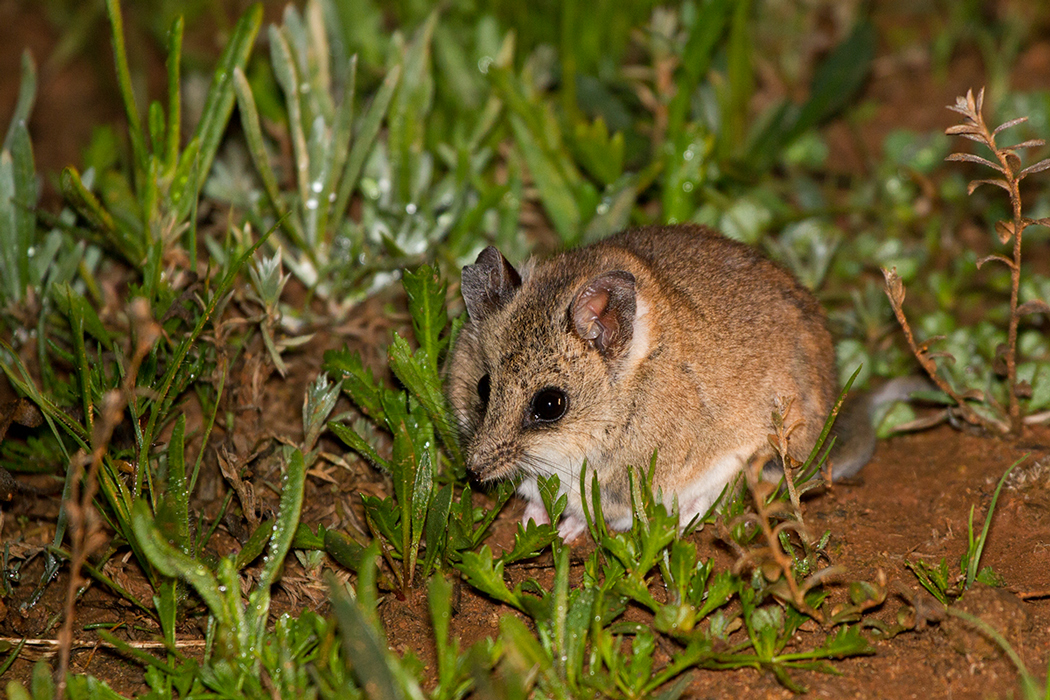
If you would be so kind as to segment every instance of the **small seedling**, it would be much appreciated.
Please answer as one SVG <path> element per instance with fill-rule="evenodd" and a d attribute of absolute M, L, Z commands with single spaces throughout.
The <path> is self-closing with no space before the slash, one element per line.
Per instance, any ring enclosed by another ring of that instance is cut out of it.
<path fill-rule="evenodd" d="M 1001 477 L 995 490 L 980 534 L 975 536 L 974 525 L 974 515 L 975 507 L 971 507 L 968 526 L 968 544 L 960 559 L 959 572 L 952 574 L 944 557 L 936 567 L 931 567 L 920 561 L 908 561 L 904 564 L 914 573 L 924 588 L 945 606 L 958 599 L 977 582 L 992 586 L 1003 586 L 1003 580 L 989 565 L 980 570 L 979 565 L 987 539 L 992 519 L 1000 492 L 1008 476 L 1028 456 L 1026 455 L 1014 463 Z"/>

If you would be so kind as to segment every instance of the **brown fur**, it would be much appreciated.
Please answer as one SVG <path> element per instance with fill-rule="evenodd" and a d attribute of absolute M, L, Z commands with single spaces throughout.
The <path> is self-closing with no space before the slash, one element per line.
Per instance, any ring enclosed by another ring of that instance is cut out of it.
<path fill-rule="evenodd" d="M 604 514 L 614 528 L 627 528 L 632 517 L 626 479 L 629 467 L 646 468 L 657 450 L 654 484 L 669 505 L 672 493 L 679 498 L 683 524 L 707 508 L 747 459 L 766 454 L 775 398 L 793 398 L 787 422 L 804 421 L 792 436 L 791 457 L 806 458 L 836 397 L 834 350 L 820 303 L 789 274 L 751 248 L 699 226 L 655 226 L 624 232 L 591 246 L 524 265 L 520 276 L 491 248 L 480 256 L 478 264 L 464 269 L 464 294 L 471 317 L 460 332 L 448 366 L 448 395 L 459 424 L 470 470 L 484 481 L 527 474 L 520 491 L 530 501 L 525 518 L 544 519 L 533 477 L 557 472 L 569 500 L 561 530 L 570 538 L 583 530 L 578 475 L 584 460 L 599 476 Z M 543 387 L 560 387 L 569 397 L 569 410 L 557 422 L 537 422 L 531 417 L 530 400 Z M 489 388 L 488 406 L 483 408 L 477 387 L 487 373 Z M 587 316 L 594 309 L 606 316 Z"/>

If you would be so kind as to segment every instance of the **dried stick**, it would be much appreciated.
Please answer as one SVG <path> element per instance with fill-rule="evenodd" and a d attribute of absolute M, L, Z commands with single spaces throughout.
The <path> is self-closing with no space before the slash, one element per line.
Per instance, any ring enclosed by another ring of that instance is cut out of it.
<path fill-rule="evenodd" d="M 891 269 L 883 268 L 887 295 L 899 324 L 904 332 L 909 347 L 921 366 L 937 387 L 955 401 L 963 417 L 968 423 L 993 428 L 1002 433 L 1008 433 L 1011 425 L 977 413 L 965 401 L 966 397 L 959 394 L 940 374 L 933 358 L 948 355 L 944 353 L 930 353 L 928 347 L 937 337 L 929 339 L 920 345 L 916 341 L 903 309 L 903 303 L 905 296 L 905 288 L 895 268 Z"/>

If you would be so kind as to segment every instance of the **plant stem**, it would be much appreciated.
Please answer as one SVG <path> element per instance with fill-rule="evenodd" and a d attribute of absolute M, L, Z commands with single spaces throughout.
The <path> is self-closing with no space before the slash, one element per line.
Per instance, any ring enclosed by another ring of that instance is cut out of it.
<path fill-rule="evenodd" d="M 1019 318 L 1017 311 L 1019 292 L 1021 265 L 1021 244 L 1024 225 L 1022 221 L 1021 206 L 1017 176 L 1011 169 L 1011 199 L 1013 206 L 1014 246 L 1013 257 L 1013 265 L 1011 269 L 1011 287 L 1010 314 L 1008 328 L 1007 375 L 1009 416 L 1011 425 L 1011 432 L 1019 435 L 1023 429 L 1016 383 L 1016 352 Z"/>

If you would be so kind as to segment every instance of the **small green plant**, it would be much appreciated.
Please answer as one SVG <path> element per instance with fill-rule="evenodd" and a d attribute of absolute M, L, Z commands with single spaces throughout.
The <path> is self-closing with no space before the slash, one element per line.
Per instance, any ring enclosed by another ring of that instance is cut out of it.
<path fill-rule="evenodd" d="M 530 685 L 549 695 L 576 696 L 595 692 L 617 698 L 649 698 L 662 689 L 664 697 L 677 698 L 687 684 L 690 668 L 722 669 L 749 667 L 770 670 L 788 689 L 802 690 L 789 673 L 792 669 L 829 670 L 824 660 L 874 652 L 856 627 L 845 624 L 859 620 L 862 612 L 885 599 L 885 588 L 861 583 L 851 588 L 851 603 L 823 616 L 818 610 L 826 598 L 818 585 L 827 579 L 828 570 L 812 575 L 802 607 L 773 583 L 757 573 L 750 582 L 734 571 L 715 573 L 712 562 L 700 560 L 694 543 L 677 538 L 677 508 L 668 509 L 651 490 L 651 475 L 631 479 L 632 503 L 637 514 L 630 531 L 609 533 L 600 512 L 600 486 L 595 479 L 590 490 L 593 509 L 584 512 L 598 547 L 585 561 L 582 586 L 568 589 L 568 548 L 555 546 L 554 582 L 548 586 L 530 578 L 510 589 L 504 579 L 505 566 L 519 556 L 517 551 L 495 557 L 487 545 L 477 552 L 464 552 L 457 567 L 468 583 L 487 595 L 528 615 L 536 623 L 536 638 L 515 618 L 505 617 L 501 624 L 501 636 L 514 642 L 500 662 L 501 672 L 520 679 L 535 668 Z M 823 620 L 829 630 L 837 627 L 818 648 L 792 652 L 786 650 L 799 626 L 811 619 Z M 629 622 L 622 617 L 628 606 L 647 611 L 648 622 Z M 656 663 L 655 649 L 669 646 L 675 651 L 662 665 Z M 515 549 L 526 550 L 524 534 L 536 527 L 532 523 L 527 530 L 519 526 Z M 666 601 L 658 601 L 651 591 L 658 580 L 667 591 Z M 541 493 L 557 494 L 557 484 L 548 482 Z M 546 502 L 552 519 L 558 512 L 557 503 Z M 787 568 L 791 576 L 800 565 Z"/>
<path fill-rule="evenodd" d="M 1002 586 L 1004 581 L 989 565 L 980 570 L 979 565 L 990 527 L 992 518 L 1000 492 L 1008 476 L 1028 456 L 1026 455 L 1010 466 L 1000 479 L 994 492 L 981 532 L 975 535 L 974 518 L 975 506 L 971 507 L 968 526 L 968 541 L 967 546 L 960 558 L 959 571 L 953 575 L 944 557 L 936 567 L 932 567 L 920 561 L 906 561 L 905 565 L 914 573 L 924 588 L 940 602 L 946 605 L 958 599 L 977 582 L 992 586 Z"/>
<path fill-rule="evenodd" d="M 1005 381 L 998 392 L 992 387 L 954 385 L 943 375 L 952 373 L 937 364 L 936 359 L 946 359 L 945 365 L 954 365 L 957 358 L 950 352 L 932 351 L 931 346 L 943 337 L 937 335 L 918 343 L 903 310 L 905 287 L 896 271 L 884 268 L 887 295 L 913 354 L 941 392 L 949 396 L 954 404 L 946 410 L 967 422 L 997 433 L 1021 434 L 1024 423 L 1020 398 L 1032 396 L 1032 385 L 1018 380 L 1018 332 L 1021 319 L 1029 314 L 1050 312 L 1050 306 L 1040 298 L 1020 303 L 1023 234 L 1029 226 L 1050 226 L 1050 218 L 1033 220 L 1023 215 L 1020 188 L 1021 181 L 1028 176 L 1050 168 L 1050 158 L 1024 167 L 1017 151 L 1045 144 L 1042 139 L 1033 139 L 1010 146 L 999 146 L 995 137 L 1004 130 L 1028 121 L 1024 116 L 1010 120 L 990 131 L 982 114 L 984 90 L 975 98 L 971 91 L 959 98 L 951 110 L 963 115 L 963 123 L 947 129 L 949 135 L 959 135 L 983 145 L 991 151 L 995 161 L 970 153 L 953 153 L 946 160 L 971 162 L 991 168 L 999 174 L 995 178 L 971 180 L 967 192 L 972 193 L 978 186 L 986 184 L 1000 187 L 1008 193 L 1012 209 L 1012 219 L 997 222 L 995 228 L 1000 244 L 1012 244 L 1012 257 L 994 254 L 976 261 L 978 268 L 989 261 L 1005 264 L 1010 272 L 1010 300 L 1006 339 L 994 343 L 993 362 L 994 373 Z"/>
<path fill-rule="evenodd" d="M 219 60 L 201 117 L 192 137 L 183 149 L 181 137 L 182 111 L 181 61 L 184 24 L 181 17 L 175 20 L 169 33 L 167 110 L 158 101 L 151 102 L 145 125 L 134 94 L 126 53 L 120 0 L 107 0 L 119 89 L 124 103 L 131 149 L 131 171 L 128 175 L 116 171 L 97 174 L 98 192 L 93 192 L 76 169 L 68 166 L 61 175 L 62 192 L 88 225 L 75 230 L 146 274 L 147 299 L 154 303 L 163 259 L 180 242 L 194 272 L 197 268 L 196 214 L 198 198 L 226 128 L 235 101 L 233 79 L 235 69 L 246 66 L 262 17 L 261 5 L 253 7 L 239 20 Z"/>
<path fill-rule="evenodd" d="M 499 510 L 513 492 L 509 484 L 498 489 L 496 506 L 488 512 L 474 512 L 469 485 L 463 489 L 459 507 L 453 510 L 454 486 L 447 479 L 463 477 L 465 468 L 452 417 L 443 394 L 440 368 L 450 341 L 445 295 L 447 286 L 434 269 L 426 265 L 414 272 L 406 271 L 403 280 L 418 348 L 413 351 L 406 340 L 397 334 L 388 349 L 389 366 L 407 391 L 388 388 L 365 368 L 359 354 L 342 351 L 325 353 L 325 369 L 342 377 L 342 388 L 365 416 L 393 435 L 391 458 L 383 458 L 364 436 L 365 431 L 334 420 L 328 424 L 331 430 L 350 447 L 392 477 L 394 491 L 387 499 L 362 495 L 371 536 L 380 538 L 382 554 L 395 578 L 394 588 L 402 595 L 425 580 L 436 568 L 448 566 L 456 557 L 456 552 L 476 547 Z"/>

